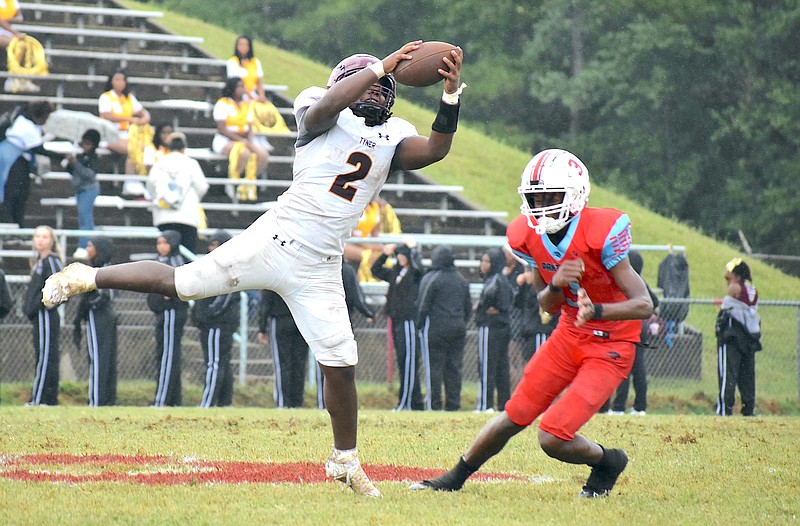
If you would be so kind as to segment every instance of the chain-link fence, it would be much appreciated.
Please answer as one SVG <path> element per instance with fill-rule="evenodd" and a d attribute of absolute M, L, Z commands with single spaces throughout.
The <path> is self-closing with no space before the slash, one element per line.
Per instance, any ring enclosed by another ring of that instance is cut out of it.
<path fill-rule="evenodd" d="M 646 353 L 650 404 L 685 411 L 691 406 L 712 406 L 717 394 L 717 359 L 714 326 L 719 303 L 714 300 L 671 300 L 666 303 L 679 301 L 691 305 L 686 320 L 675 324 L 662 319 Z M 767 412 L 777 411 L 781 403 L 797 399 L 800 376 L 798 369 L 798 331 L 800 303 L 762 301 L 759 310 L 762 320 L 762 342 L 764 350 L 757 355 L 757 391 L 759 402 Z M 118 376 L 120 381 L 152 381 L 155 387 L 156 361 L 155 317 L 147 308 L 144 294 L 116 291 L 114 306 L 118 319 Z M 36 365 L 31 322 L 21 313 L 21 304 L 27 285 L 25 276 L 11 276 L 9 286 L 17 305 L 0 325 L 0 382 L 21 384 L 32 383 Z M 380 314 L 372 324 L 358 314 L 352 319 L 361 357 L 356 371 L 359 382 L 378 383 L 397 382 L 397 373 L 387 346 L 386 318 Z M 272 382 L 274 373 L 271 354 L 266 347 L 257 342 L 257 293 L 248 297 L 243 341 L 234 342 L 234 369 L 238 383 Z M 85 334 L 80 349 L 72 341 L 72 326 L 78 302 L 70 301 L 61 307 L 62 328 L 60 338 L 62 380 L 86 382 L 88 375 L 88 358 Z M 198 330 L 188 322 L 182 340 L 182 378 L 185 385 L 202 385 L 206 363 L 199 341 Z M 465 391 L 477 382 L 477 329 L 470 323 L 464 361 Z M 516 384 L 524 367 L 523 349 L 513 340 L 509 350 L 512 384 Z M 381 312 L 384 286 L 369 285 L 365 289 L 369 301 Z M 473 285 L 473 294 L 477 295 L 480 288 Z"/>

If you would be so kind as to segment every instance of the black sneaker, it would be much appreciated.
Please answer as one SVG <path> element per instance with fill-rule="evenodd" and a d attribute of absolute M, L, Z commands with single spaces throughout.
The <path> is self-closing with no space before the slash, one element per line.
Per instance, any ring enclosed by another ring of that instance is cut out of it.
<path fill-rule="evenodd" d="M 409 490 L 415 491 L 418 490 L 425 490 L 444 491 L 451 492 L 459 490 L 464 486 L 455 484 L 448 480 L 441 480 L 446 478 L 447 474 L 432 480 L 423 480 L 422 482 L 414 483 L 409 486 Z"/>
<path fill-rule="evenodd" d="M 619 476 L 624 470 L 628 462 L 628 458 L 624 450 L 618 449 L 610 449 L 605 451 L 606 461 L 602 467 L 598 465 L 592 467 L 590 475 L 578 496 L 584 498 L 591 498 L 606 497 L 614 486 Z"/>

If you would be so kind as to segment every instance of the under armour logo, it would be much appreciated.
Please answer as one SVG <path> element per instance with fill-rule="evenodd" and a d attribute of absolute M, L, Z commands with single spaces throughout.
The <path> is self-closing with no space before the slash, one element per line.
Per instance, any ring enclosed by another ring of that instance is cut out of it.
<path fill-rule="evenodd" d="M 607 356 L 611 358 L 613 360 L 617 360 L 621 357 L 619 353 L 615 352 L 612 351 L 612 352 L 607 353 Z"/>
<path fill-rule="evenodd" d="M 387 134 L 385 135 L 379 132 L 378 135 L 378 136 L 380 139 L 384 139 L 389 140 L 389 135 Z"/>
<path fill-rule="evenodd" d="M 278 239 L 278 234 L 274 235 L 272 239 L 279 242 L 281 246 L 285 246 L 286 242 L 286 241 Z"/>

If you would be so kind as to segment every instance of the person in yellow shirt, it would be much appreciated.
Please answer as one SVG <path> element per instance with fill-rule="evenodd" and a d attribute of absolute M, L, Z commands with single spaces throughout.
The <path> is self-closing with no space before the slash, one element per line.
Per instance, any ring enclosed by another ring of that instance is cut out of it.
<path fill-rule="evenodd" d="M 151 141 L 153 136 L 147 137 L 151 115 L 129 90 L 126 73 L 120 69 L 110 76 L 106 84 L 106 91 L 101 94 L 98 100 L 98 112 L 100 117 L 116 124 L 119 131 L 119 138 L 117 142 L 108 144 L 108 149 L 117 154 L 126 156 L 125 167 L 125 174 L 132 174 L 147 175 L 140 160 L 144 154 L 144 146 Z M 123 194 L 139 196 L 145 194 L 144 186 L 142 182 L 130 180 L 125 182 L 123 189 Z"/>
<path fill-rule="evenodd" d="M 267 100 L 264 92 L 263 81 L 264 72 L 260 60 L 254 56 L 253 51 L 252 39 L 248 36 L 242 35 L 237 37 L 233 56 L 227 61 L 226 65 L 227 77 L 233 77 L 240 78 L 244 83 L 246 98 L 262 102 L 266 102 Z"/>
<path fill-rule="evenodd" d="M 377 197 L 370 202 L 361 217 L 357 226 L 350 236 L 364 238 L 370 237 L 374 238 L 384 234 L 402 234 L 400 223 L 391 205 L 384 199 Z M 381 282 L 372 275 L 371 268 L 376 259 L 383 253 L 383 245 L 378 243 L 347 243 L 344 248 L 344 259 L 357 270 L 359 282 Z"/>
<path fill-rule="evenodd" d="M 243 172 L 247 180 L 255 180 L 258 173 L 262 173 L 266 169 L 269 156 L 268 151 L 253 140 L 250 106 L 249 101 L 244 100 L 245 90 L 242 79 L 229 76 L 223 89 L 221 98 L 216 103 L 213 110 L 213 118 L 216 124 L 216 132 L 212 144 L 212 150 L 216 153 L 229 156 L 229 170 L 228 174 L 231 179 L 239 180 Z M 238 196 L 240 201 L 255 201 L 257 197 L 256 187 L 252 185 L 238 185 Z"/>

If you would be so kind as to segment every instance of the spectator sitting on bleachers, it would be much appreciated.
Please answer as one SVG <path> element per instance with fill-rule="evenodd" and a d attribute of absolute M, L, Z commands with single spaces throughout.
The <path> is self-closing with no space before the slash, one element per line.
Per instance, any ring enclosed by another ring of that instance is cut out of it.
<path fill-rule="evenodd" d="M 125 164 L 125 174 L 146 175 L 147 171 L 144 165 L 143 159 L 145 145 L 152 142 L 153 131 L 149 124 L 151 116 L 134 95 L 130 93 L 125 72 L 120 70 L 109 76 L 106 86 L 106 91 L 100 95 L 98 102 L 98 112 L 100 117 L 117 124 L 119 131 L 119 139 L 116 143 L 108 144 L 108 148 L 113 152 L 127 157 Z M 143 183 L 138 181 L 126 181 L 123 187 L 123 195 L 144 196 L 145 192 Z"/>
<path fill-rule="evenodd" d="M 227 79 L 220 98 L 214 106 L 213 115 L 217 132 L 214 136 L 211 149 L 216 153 L 229 156 L 229 177 L 234 180 L 240 180 L 243 171 L 246 179 L 255 180 L 258 174 L 266 169 L 269 156 L 268 152 L 253 140 L 251 122 L 250 103 L 244 99 L 245 89 L 241 78 L 232 77 Z M 257 201 L 257 191 L 255 185 L 237 185 L 238 197 L 241 201 Z M 228 186 L 228 194 L 233 198 L 232 186 Z"/>
<path fill-rule="evenodd" d="M 263 86 L 263 77 L 264 73 L 260 60 L 254 56 L 252 43 L 252 39 L 244 34 L 237 37 L 233 56 L 228 59 L 226 66 L 227 78 L 240 78 L 244 84 L 245 92 L 245 97 L 249 100 L 264 102 L 267 100 L 265 94 Z"/>
<path fill-rule="evenodd" d="M 371 201 L 362 215 L 357 226 L 352 232 L 352 237 L 378 237 L 382 234 L 402 234 L 400 223 L 391 205 L 385 200 L 379 197 Z M 344 259 L 357 270 L 359 282 L 381 282 L 372 275 L 371 267 L 374 262 L 383 252 L 383 245 L 376 243 L 346 243 L 344 249 Z"/>

